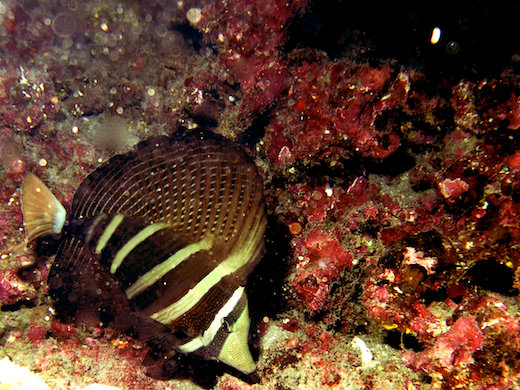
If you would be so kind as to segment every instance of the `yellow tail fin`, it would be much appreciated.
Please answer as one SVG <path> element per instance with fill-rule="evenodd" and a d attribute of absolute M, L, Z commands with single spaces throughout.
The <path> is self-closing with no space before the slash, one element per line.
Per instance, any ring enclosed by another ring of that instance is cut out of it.
<path fill-rule="evenodd" d="M 61 232 L 66 219 L 66 210 L 42 181 L 38 177 L 28 171 L 24 178 L 21 191 L 21 198 L 22 210 L 24 218 L 24 224 L 26 235 L 26 244 L 39 237 L 51 234 L 56 234 Z"/>

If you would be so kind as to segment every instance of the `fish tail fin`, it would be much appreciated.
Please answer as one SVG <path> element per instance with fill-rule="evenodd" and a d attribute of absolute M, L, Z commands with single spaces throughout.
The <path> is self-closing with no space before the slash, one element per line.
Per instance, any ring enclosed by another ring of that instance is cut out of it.
<path fill-rule="evenodd" d="M 42 181 L 34 174 L 27 172 L 22 183 L 21 196 L 21 200 L 26 236 L 26 244 L 39 237 L 51 234 L 57 234 L 61 232 L 66 219 L 66 210 Z"/>

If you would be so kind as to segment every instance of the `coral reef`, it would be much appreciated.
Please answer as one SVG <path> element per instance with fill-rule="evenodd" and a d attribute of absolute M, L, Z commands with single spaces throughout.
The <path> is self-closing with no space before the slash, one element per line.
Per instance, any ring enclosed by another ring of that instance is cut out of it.
<path fill-rule="evenodd" d="M 223 390 L 240 389 L 346 388 L 353 389 L 519 389 L 520 378 L 520 144 L 520 78 L 513 67 L 497 76 L 471 79 L 429 77 L 426 71 L 385 58 L 366 58 L 371 44 L 352 30 L 343 33 L 352 40 L 337 58 L 315 48 L 293 44 L 295 31 L 308 25 L 311 2 L 305 0 L 227 1 L 44 1 L 0 1 L 0 326 L 0 356 L 33 371 L 51 388 L 83 388 L 94 382 L 124 389 L 166 389 L 210 387 Z M 33 172 L 49 185 L 59 200 L 68 205 L 81 181 L 101 163 L 150 136 L 173 133 L 179 128 L 206 127 L 240 143 L 255 160 L 263 177 L 270 221 L 266 255 L 248 285 L 253 322 L 251 338 L 258 360 L 257 378 L 236 377 L 212 368 L 205 379 L 189 373 L 182 379 L 159 380 L 148 377 L 141 363 L 149 347 L 85 318 L 72 322 L 56 316 L 45 285 L 55 243 L 51 238 L 21 254 L 18 246 L 24 238 L 19 189 L 25 171 Z M 0 388 L 14 387 L 0 375 Z"/>

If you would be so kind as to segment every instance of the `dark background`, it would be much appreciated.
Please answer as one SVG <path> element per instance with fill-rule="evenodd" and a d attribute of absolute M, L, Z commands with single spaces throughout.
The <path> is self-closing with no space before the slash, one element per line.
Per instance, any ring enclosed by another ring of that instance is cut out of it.
<path fill-rule="evenodd" d="M 340 0 L 316 0 L 310 2 L 307 9 L 290 27 L 290 38 L 286 46 L 287 50 L 300 46 L 317 48 L 326 52 L 332 57 L 339 57 L 353 45 L 360 44 L 368 49 L 362 56 L 369 60 L 395 59 L 402 65 L 411 66 L 423 72 L 430 78 L 480 80 L 486 78 L 497 78 L 507 68 L 511 68 L 516 74 L 520 74 L 520 4 L 516 1 L 415 1 L 397 2 L 381 0 L 364 1 Z M 436 26 L 442 27 L 441 41 L 435 45 L 430 44 L 431 31 Z M 458 52 L 448 53 L 447 45 L 458 47 Z M 517 63 L 513 57 L 516 53 L 518 58 Z"/>

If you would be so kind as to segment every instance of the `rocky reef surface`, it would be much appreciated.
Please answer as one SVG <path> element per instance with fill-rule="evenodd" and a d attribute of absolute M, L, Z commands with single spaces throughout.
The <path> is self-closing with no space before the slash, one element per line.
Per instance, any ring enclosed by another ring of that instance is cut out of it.
<path fill-rule="evenodd" d="M 126 389 L 352 389 L 520 389 L 520 137 L 520 102 L 519 53 L 511 52 L 510 64 L 496 73 L 449 62 L 458 72 L 438 72 L 391 55 L 378 58 L 374 43 L 359 29 L 344 29 L 334 42 L 335 51 L 312 44 L 328 26 L 311 12 L 317 5 L 307 0 L 131 1 L 0 1 L 0 357 L 31 370 L 52 389 L 80 389 L 95 383 Z M 259 365 L 256 378 L 243 377 L 216 364 L 186 359 L 186 373 L 181 377 L 162 381 L 148 376 L 141 363 L 148 346 L 86 319 L 72 323 L 58 319 L 47 294 L 47 275 L 53 260 L 52 251 L 16 253 L 12 249 L 24 239 L 19 188 L 26 170 L 38 175 L 64 204 L 69 204 L 79 183 L 100 164 L 152 136 L 173 133 L 180 128 L 207 128 L 241 144 L 255 160 L 264 179 L 270 222 L 267 233 L 267 253 L 248 283 L 252 318 L 251 345 Z M 446 35 L 438 42 L 429 42 L 429 24 L 423 40 L 451 60 L 466 48 Z M 16 386 L 0 374 L 0 389 Z M 461 18 L 460 31 L 470 29 Z"/>

